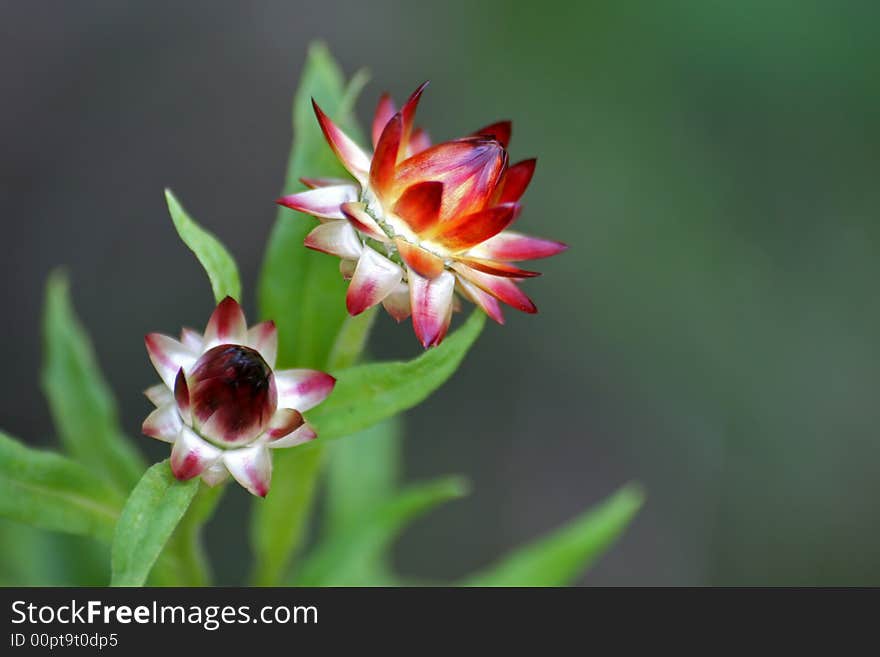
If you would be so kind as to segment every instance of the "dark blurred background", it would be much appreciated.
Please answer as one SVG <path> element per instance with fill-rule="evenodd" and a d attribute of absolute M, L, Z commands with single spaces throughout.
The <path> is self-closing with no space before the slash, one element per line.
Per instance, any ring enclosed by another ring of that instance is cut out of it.
<path fill-rule="evenodd" d="M 0 2 L 0 232 L 3 323 L 0 427 L 27 441 L 48 444 L 53 430 L 38 382 L 41 289 L 49 269 L 63 263 L 72 277 L 74 301 L 120 401 L 125 428 L 152 458 L 165 451 L 138 432 L 149 405 L 139 392 L 156 379 L 141 345 L 144 332 L 204 324 L 212 305 L 208 281 L 167 218 L 162 189 L 171 186 L 194 216 L 228 244 L 243 268 L 247 309 L 255 315 L 253 289 L 289 150 L 290 103 L 309 40 L 324 38 L 349 74 L 366 65 L 373 75 L 357 110 L 367 120 L 382 89 L 401 99 L 423 79 L 432 79 L 418 116 L 435 138 L 452 138 L 499 118 L 514 119 L 513 158 L 540 157 L 519 229 L 569 242 L 570 252 L 540 264 L 545 276 L 526 285 L 542 312 L 535 317 L 510 312 L 507 327 L 490 326 L 453 380 L 407 417 L 406 470 L 410 479 L 461 471 L 472 479 L 475 493 L 413 525 L 396 549 L 399 571 L 434 578 L 457 576 L 487 563 L 501 552 L 562 523 L 628 480 L 644 484 L 649 501 L 628 534 L 583 582 L 596 585 L 807 584 L 880 584 L 880 455 L 878 254 L 880 65 L 877 2 L 672 1 L 656 2 Z M 246 570 L 245 494 L 235 491 L 225 501 L 229 513 L 211 525 L 211 547 L 225 583 L 237 583 Z M 382 317 L 372 350 L 381 356 L 413 355 L 419 350 L 411 332 Z"/>

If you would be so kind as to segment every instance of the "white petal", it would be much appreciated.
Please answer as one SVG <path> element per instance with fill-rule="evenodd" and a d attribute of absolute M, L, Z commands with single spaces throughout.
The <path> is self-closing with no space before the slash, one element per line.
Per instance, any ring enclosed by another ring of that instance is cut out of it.
<path fill-rule="evenodd" d="M 144 421 L 142 425 L 142 431 L 145 435 L 170 443 L 174 443 L 178 436 L 182 428 L 183 424 L 175 402 L 173 400 L 153 410 Z"/>
<path fill-rule="evenodd" d="M 229 476 L 229 472 L 222 459 L 220 459 L 204 470 L 201 475 L 202 479 L 207 485 L 212 487 L 226 480 Z"/>
<path fill-rule="evenodd" d="M 385 299 L 400 283 L 404 272 L 401 267 L 387 258 L 381 255 L 371 248 L 365 248 L 358 262 L 346 295 L 346 304 L 350 315 L 357 315 Z"/>
<path fill-rule="evenodd" d="M 222 451 L 208 443 L 197 435 L 188 427 L 184 425 L 172 449 L 170 462 L 172 471 L 178 480 L 187 480 L 199 475 L 206 469 L 215 463 L 222 455 Z"/>
<path fill-rule="evenodd" d="M 411 315 L 411 307 L 409 287 L 407 283 L 401 282 L 382 302 L 386 310 L 397 322 L 401 322 L 406 319 Z"/>
<path fill-rule="evenodd" d="M 260 497 L 265 497 L 268 492 L 271 480 L 272 460 L 267 448 L 262 443 L 249 447 L 227 451 L 223 455 L 224 462 L 229 471 L 236 480 L 251 493 Z"/>
<path fill-rule="evenodd" d="M 304 242 L 306 247 L 346 259 L 357 259 L 362 251 L 363 247 L 354 228 L 348 221 L 332 221 L 319 225 L 308 234 Z"/>
<path fill-rule="evenodd" d="M 344 219 L 345 217 L 340 207 L 344 203 L 357 200 L 358 192 L 356 186 L 348 184 L 325 186 L 283 197 L 278 201 L 281 205 L 318 217 L 328 219 Z"/>
<path fill-rule="evenodd" d="M 258 324 L 250 328 L 247 335 L 247 345 L 259 352 L 262 357 L 270 367 L 274 369 L 277 357 L 278 343 L 278 336 L 276 327 L 274 321 L 267 321 Z"/>
<path fill-rule="evenodd" d="M 335 384 L 335 378 L 321 371 L 305 369 L 291 369 L 274 372 L 278 398 L 277 405 L 281 408 L 289 408 L 304 412 L 321 403 L 331 392 Z"/>
<path fill-rule="evenodd" d="M 146 336 L 145 341 L 149 356 L 156 370 L 169 390 L 173 390 L 178 371 L 182 368 L 186 371 L 194 364 L 198 357 L 197 353 L 171 337 L 157 333 L 151 333 Z"/>
<path fill-rule="evenodd" d="M 267 443 L 268 447 L 274 449 L 286 448 L 296 446 L 314 440 L 317 436 L 316 432 L 308 424 L 304 424 L 296 430 L 282 438 Z"/>
<path fill-rule="evenodd" d="M 163 383 L 154 385 L 144 391 L 145 396 L 157 407 L 161 406 L 168 403 L 173 400 L 173 395 L 170 389 Z"/>
<path fill-rule="evenodd" d="M 204 337 L 194 329 L 184 328 L 181 333 L 181 342 L 196 353 L 201 354 L 203 350 Z"/>

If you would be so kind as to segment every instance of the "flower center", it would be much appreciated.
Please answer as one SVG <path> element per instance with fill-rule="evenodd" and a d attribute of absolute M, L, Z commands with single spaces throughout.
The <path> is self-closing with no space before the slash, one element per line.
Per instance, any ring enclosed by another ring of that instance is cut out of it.
<path fill-rule="evenodd" d="M 276 410 L 277 394 L 272 370 L 257 351 L 246 346 L 226 344 L 215 347 L 206 352 L 195 364 L 190 374 L 192 412 L 197 428 L 206 439 L 223 446 L 238 445 L 252 441 L 262 432 Z"/>

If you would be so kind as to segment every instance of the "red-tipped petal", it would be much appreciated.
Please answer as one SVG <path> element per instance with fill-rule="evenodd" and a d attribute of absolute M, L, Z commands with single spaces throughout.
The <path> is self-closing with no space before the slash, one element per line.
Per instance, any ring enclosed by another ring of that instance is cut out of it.
<path fill-rule="evenodd" d="M 502 204 L 444 222 L 437 226 L 435 239 L 451 250 L 456 251 L 464 251 L 494 236 L 511 224 L 516 217 L 517 204 Z"/>
<path fill-rule="evenodd" d="M 296 430 L 303 425 L 304 421 L 301 413 L 295 409 L 279 408 L 274 415 L 266 429 L 266 433 L 270 440 L 276 440 L 284 437 Z"/>
<path fill-rule="evenodd" d="M 490 317 L 499 324 L 503 325 L 504 321 L 503 312 L 497 299 L 470 282 L 459 276 L 458 283 L 463 292 L 469 299 L 483 310 Z"/>
<path fill-rule="evenodd" d="M 332 391 L 336 381 L 334 377 L 321 371 L 305 369 L 289 369 L 275 372 L 275 378 L 278 394 L 278 408 L 290 408 L 305 412 L 321 403 Z"/>
<path fill-rule="evenodd" d="M 395 244 L 401 257 L 408 266 L 421 276 L 430 279 L 436 278 L 443 272 L 445 267 L 443 259 L 436 255 L 416 245 L 412 244 L 400 238 L 396 238 Z"/>
<path fill-rule="evenodd" d="M 204 336 L 204 349 L 208 350 L 215 346 L 222 344 L 245 344 L 247 336 L 247 326 L 244 314 L 238 302 L 227 295 L 217 306 L 208 322 Z"/>
<path fill-rule="evenodd" d="M 480 272 L 460 263 L 455 263 L 452 268 L 468 281 L 474 284 L 499 300 L 517 309 L 527 313 L 536 313 L 537 309 L 533 302 L 520 289 L 512 279 L 494 276 Z"/>
<path fill-rule="evenodd" d="M 342 204 L 357 200 L 358 194 L 355 186 L 346 184 L 327 187 L 322 187 L 279 198 L 277 204 L 324 219 L 343 219 L 344 215 L 341 209 Z"/>
<path fill-rule="evenodd" d="M 157 408 L 149 414 L 142 424 L 142 432 L 146 435 L 169 443 L 173 443 L 177 440 L 183 425 L 176 406 L 172 401 Z"/>
<path fill-rule="evenodd" d="M 393 179 L 402 137 L 403 123 L 401 115 L 398 113 L 387 123 L 381 135 L 371 162 L 370 175 L 371 187 L 381 194 L 387 190 Z"/>
<path fill-rule="evenodd" d="M 510 121 L 499 121 L 474 132 L 473 136 L 482 136 L 496 139 L 504 148 L 508 148 L 512 130 L 512 125 Z"/>
<path fill-rule="evenodd" d="M 443 183 L 436 181 L 426 181 L 412 185 L 405 189 L 393 208 L 393 212 L 400 217 L 417 233 L 430 229 L 439 221 L 443 194 Z"/>
<path fill-rule="evenodd" d="M 191 416 L 191 409 L 190 398 L 187 380 L 183 369 L 180 369 L 175 380 L 174 396 L 177 408 L 181 416 L 189 421 Z"/>
<path fill-rule="evenodd" d="M 413 92 L 401 109 L 401 113 L 403 121 L 403 128 L 402 143 L 407 144 L 413 129 L 413 125 L 416 112 L 420 98 L 425 88 L 428 86 L 429 82 L 425 81 Z"/>
<path fill-rule="evenodd" d="M 504 262 L 489 260 L 478 259 L 469 257 L 459 257 L 458 260 L 472 268 L 485 273 L 497 276 L 520 279 L 541 276 L 540 272 L 525 270 Z"/>
<path fill-rule="evenodd" d="M 519 162 L 508 168 L 504 175 L 502 183 L 499 185 L 500 189 L 499 203 L 516 202 L 522 197 L 533 176 L 537 160 L 533 158 Z"/>
<path fill-rule="evenodd" d="M 370 160 L 366 153 L 349 137 L 324 113 L 313 99 L 312 103 L 315 113 L 325 137 L 331 148 L 345 167 L 361 184 L 365 184 L 370 166 Z"/>
<path fill-rule="evenodd" d="M 275 322 L 270 320 L 255 325 L 248 330 L 247 341 L 247 345 L 259 352 L 270 368 L 274 368 L 277 356 L 278 344 L 278 336 Z"/>
<path fill-rule="evenodd" d="M 313 428 L 306 423 L 304 424 L 288 435 L 273 441 L 268 442 L 267 446 L 272 449 L 292 447 L 308 442 L 315 439 L 317 435 Z"/>
<path fill-rule="evenodd" d="M 388 241 L 388 238 L 377 222 L 366 211 L 364 203 L 352 203 L 343 204 L 342 209 L 350 223 L 359 231 L 374 239 L 383 242 Z"/>
<path fill-rule="evenodd" d="M 350 181 L 345 179 L 325 177 L 300 177 L 299 180 L 307 187 L 311 189 L 334 186 L 345 185 L 350 185 Z"/>
<path fill-rule="evenodd" d="M 382 303 L 387 312 L 399 323 L 408 318 L 411 314 L 411 307 L 409 287 L 406 283 L 401 282 L 396 289 L 385 298 Z"/>
<path fill-rule="evenodd" d="M 229 471 L 239 484 L 256 496 L 265 497 L 269 490 L 271 481 L 272 467 L 271 457 L 266 447 L 261 444 L 250 447 L 228 451 L 223 454 L 224 462 Z"/>
<path fill-rule="evenodd" d="M 453 294 L 455 283 L 455 277 L 450 273 L 445 271 L 435 278 L 430 280 L 419 276 L 415 271 L 409 270 L 409 277 L 413 323 L 416 334 L 423 347 L 427 348 L 440 344 L 447 332 L 451 319 Z"/>
<path fill-rule="evenodd" d="M 544 258 L 556 255 L 566 250 L 568 246 L 561 242 L 528 236 L 512 231 L 505 231 L 472 248 L 468 255 L 484 259 L 515 261 L 527 260 Z"/>
<path fill-rule="evenodd" d="M 168 336 L 157 333 L 149 333 L 145 338 L 145 343 L 150 359 L 158 373 L 169 390 L 173 390 L 177 373 L 181 368 L 188 369 L 196 362 L 198 354 L 180 342 Z"/>
<path fill-rule="evenodd" d="M 416 128 L 411 134 L 407 147 L 407 157 L 417 154 L 431 147 L 432 143 L 429 134 L 423 128 Z"/>
<path fill-rule="evenodd" d="M 353 226 L 346 220 L 334 221 L 316 226 L 307 236 L 304 241 L 304 245 L 309 248 L 346 259 L 355 259 L 359 257 L 363 247 Z"/>
<path fill-rule="evenodd" d="M 172 449 L 170 463 L 173 474 L 177 479 L 185 481 L 197 476 L 220 459 L 222 452 L 198 436 L 185 425 Z"/>
<path fill-rule="evenodd" d="M 393 101 L 388 93 L 383 93 L 379 100 L 372 125 L 372 142 L 375 149 L 387 124 L 395 114 L 396 110 Z"/>
<path fill-rule="evenodd" d="M 370 248 L 365 248 L 358 262 L 346 294 L 346 304 L 348 312 L 354 316 L 379 303 L 395 289 L 402 278 L 403 272 L 400 266 Z"/>

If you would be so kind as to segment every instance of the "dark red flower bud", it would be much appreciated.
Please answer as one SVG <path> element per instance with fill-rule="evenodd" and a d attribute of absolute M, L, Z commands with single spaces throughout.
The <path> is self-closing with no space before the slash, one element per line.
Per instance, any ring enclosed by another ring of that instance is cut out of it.
<path fill-rule="evenodd" d="M 257 350 L 241 345 L 224 344 L 210 349 L 196 362 L 189 376 L 190 403 L 194 424 L 201 435 L 219 445 L 225 446 L 245 444 L 253 440 L 263 432 L 275 412 L 277 405 L 277 390 L 272 370 Z"/>

